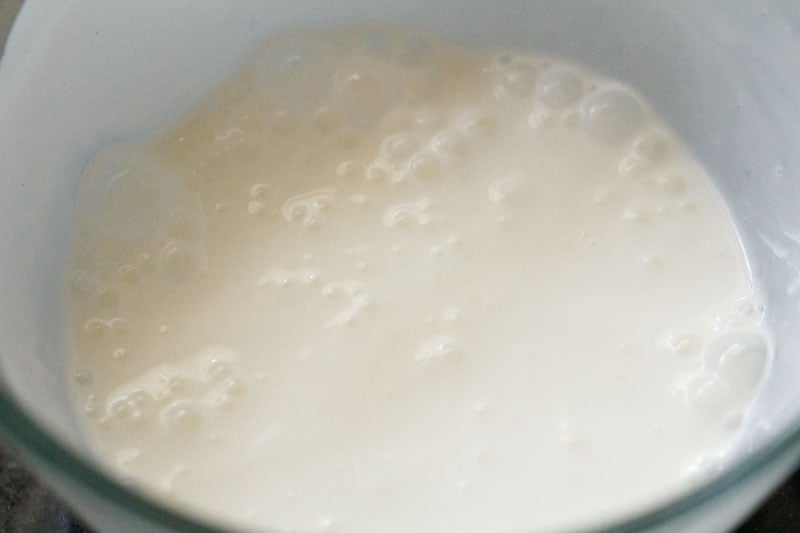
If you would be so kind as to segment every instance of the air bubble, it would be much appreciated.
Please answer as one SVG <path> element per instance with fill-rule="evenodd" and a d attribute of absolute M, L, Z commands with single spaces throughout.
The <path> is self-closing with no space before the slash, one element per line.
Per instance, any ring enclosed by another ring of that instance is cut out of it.
<path fill-rule="evenodd" d="M 132 422 L 141 422 L 150 415 L 153 405 L 153 398 L 141 388 L 135 388 L 127 394 L 110 401 L 108 405 L 108 411 L 111 416 L 115 418 Z"/>
<path fill-rule="evenodd" d="M 234 395 L 242 395 L 245 391 L 245 386 L 244 382 L 238 379 L 232 378 L 228 378 L 223 384 L 223 388 L 226 393 Z"/>
<path fill-rule="evenodd" d="M 362 309 L 368 310 L 372 309 L 375 305 L 373 298 L 368 295 L 359 295 L 355 297 L 354 302 L 357 308 Z"/>
<path fill-rule="evenodd" d="M 73 379 L 75 383 L 81 386 L 86 386 L 92 383 L 93 377 L 90 371 L 86 370 L 76 370 L 73 374 Z"/>
<path fill-rule="evenodd" d="M 284 204 L 282 210 L 285 219 L 290 222 L 299 220 L 302 226 L 307 227 L 313 226 L 317 223 L 324 209 L 334 201 L 334 189 L 330 188 L 319 188 L 306 193 L 290 197 Z"/>
<path fill-rule="evenodd" d="M 97 283 L 93 278 L 83 271 L 77 270 L 70 275 L 69 285 L 72 296 L 80 300 L 87 300 L 94 294 Z"/>
<path fill-rule="evenodd" d="M 442 170 L 441 165 L 437 158 L 430 154 L 423 153 L 415 156 L 409 163 L 409 169 L 412 175 L 416 178 L 424 180 L 431 180 L 440 177 Z"/>
<path fill-rule="evenodd" d="M 296 278 L 295 272 L 293 272 L 280 268 L 273 268 L 259 278 L 256 282 L 257 286 L 263 286 L 269 283 L 272 283 L 281 287 L 288 287 Z"/>
<path fill-rule="evenodd" d="M 764 319 L 764 306 L 756 305 L 751 301 L 745 300 L 736 302 L 733 306 L 727 306 L 720 315 L 717 320 L 717 325 L 718 329 L 731 330 L 749 328 L 756 328 L 762 324 Z"/>
<path fill-rule="evenodd" d="M 125 283 L 132 284 L 138 282 L 139 276 L 135 268 L 131 265 L 126 265 L 121 266 L 118 271 L 120 277 Z"/>
<path fill-rule="evenodd" d="M 643 254 L 641 257 L 641 262 L 642 266 L 646 269 L 651 269 L 657 267 L 661 265 L 661 260 L 659 257 L 652 254 Z"/>
<path fill-rule="evenodd" d="M 664 160 L 669 154 L 670 150 L 670 146 L 668 142 L 661 133 L 653 132 L 647 132 L 638 136 L 635 140 L 633 146 L 634 153 L 653 162 L 658 162 Z"/>
<path fill-rule="evenodd" d="M 768 359 L 767 355 L 768 351 L 766 340 L 763 336 L 755 333 L 742 333 L 738 332 L 724 335 L 710 344 L 704 353 L 705 368 L 723 378 L 738 391 L 752 391 L 760 381 L 766 367 Z"/>
<path fill-rule="evenodd" d="M 196 253 L 193 248 L 185 244 L 177 242 L 169 242 L 163 249 L 160 255 L 160 265 L 162 273 L 171 281 L 182 282 L 189 280 L 194 276 L 199 267 L 199 260 Z"/>
<path fill-rule="evenodd" d="M 591 94 L 585 98 L 581 106 L 582 123 L 584 131 L 591 137 L 600 142 L 608 144 L 614 144 L 622 142 L 629 138 L 640 128 L 644 118 L 642 110 L 638 102 L 631 94 L 619 89 L 604 89 Z"/>
<path fill-rule="evenodd" d="M 543 73 L 538 89 L 538 97 L 541 102 L 551 109 L 560 110 L 571 106 L 577 103 L 583 95 L 584 87 L 580 76 L 573 71 L 558 67 L 550 69 Z"/>
<path fill-rule="evenodd" d="M 440 127 L 444 122 L 444 117 L 439 113 L 433 110 L 418 110 L 414 116 L 414 122 L 417 127 L 424 131 L 433 131 Z"/>
<path fill-rule="evenodd" d="M 322 291 L 323 296 L 330 298 L 343 294 L 349 296 L 350 300 L 348 305 L 325 323 L 325 328 L 330 329 L 336 327 L 351 326 L 355 323 L 357 316 L 365 310 L 373 309 L 374 303 L 371 296 L 363 292 L 365 286 L 360 281 L 352 280 L 339 282 L 332 282 L 325 286 Z"/>
<path fill-rule="evenodd" d="M 114 287 L 109 285 L 104 284 L 99 287 L 97 295 L 98 300 L 103 307 L 108 308 L 113 308 L 118 304 L 119 300 L 119 294 Z"/>
<path fill-rule="evenodd" d="M 207 149 L 208 153 L 206 157 L 208 165 L 223 165 L 237 156 L 248 141 L 248 133 L 236 125 L 232 127 L 225 127 L 217 131 L 215 131 Z"/>
<path fill-rule="evenodd" d="M 142 253 L 138 258 L 138 262 L 139 266 L 143 272 L 148 272 L 146 273 L 152 272 L 155 268 L 155 262 L 152 256 L 146 253 Z"/>
<path fill-rule="evenodd" d="M 313 121 L 314 128 L 320 133 L 324 135 L 330 135 L 341 126 L 341 119 L 337 113 L 328 107 L 322 107 L 317 112 Z"/>
<path fill-rule="evenodd" d="M 116 360 L 121 360 L 127 358 L 128 354 L 127 350 L 123 348 L 116 348 L 112 353 L 112 358 Z"/>
<path fill-rule="evenodd" d="M 496 128 L 496 121 L 492 118 L 488 116 L 478 116 L 467 120 L 463 125 L 462 130 L 467 136 L 475 138 L 480 137 L 486 137 L 492 135 Z"/>
<path fill-rule="evenodd" d="M 388 161 L 395 163 L 401 163 L 407 160 L 414 152 L 418 145 L 415 139 L 410 135 L 401 133 L 389 136 L 382 142 L 381 149 L 382 156 Z"/>
<path fill-rule="evenodd" d="M 463 240 L 459 235 L 455 234 L 450 234 L 445 240 L 446 244 L 450 246 L 457 246 L 463 243 Z"/>
<path fill-rule="evenodd" d="M 88 395 L 83 407 L 83 412 L 90 418 L 97 418 L 100 414 L 100 410 L 98 404 L 98 400 L 95 394 Z"/>
<path fill-rule="evenodd" d="M 702 348 L 703 344 L 701 339 L 694 335 L 686 334 L 682 335 L 676 335 L 670 336 L 668 343 L 669 347 L 677 354 L 687 356 L 699 353 Z"/>
<path fill-rule="evenodd" d="M 365 175 L 367 181 L 379 182 L 382 181 L 388 181 L 392 174 L 391 168 L 381 162 L 375 161 L 367 167 Z"/>
<path fill-rule="evenodd" d="M 103 336 L 107 328 L 106 323 L 102 320 L 97 318 L 93 318 L 86 321 L 84 325 L 84 330 L 89 337 L 98 338 Z"/>
<path fill-rule="evenodd" d="M 122 448 L 117 452 L 116 457 L 117 464 L 124 467 L 132 464 L 141 457 L 141 450 L 134 448 Z"/>
<path fill-rule="evenodd" d="M 233 401 L 231 397 L 227 395 L 222 395 L 217 398 L 214 403 L 215 407 L 222 410 L 226 410 L 230 409 L 233 405 Z"/>
<path fill-rule="evenodd" d="M 165 168 L 144 146 L 128 145 L 117 145 L 106 150 L 97 156 L 89 166 L 81 181 L 78 202 L 78 211 L 81 215 L 81 222 L 97 234 L 127 240 L 144 238 L 167 220 L 174 206 L 188 203 L 187 192 L 176 175 Z"/>
<path fill-rule="evenodd" d="M 490 184 L 488 188 L 487 193 L 489 200 L 494 203 L 502 203 L 521 195 L 526 194 L 531 192 L 532 185 L 530 181 L 520 176 L 511 176 L 499 179 Z"/>
<path fill-rule="evenodd" d="M 186 384 L 184 380 L 170 375 L 162 375 L 160 380 L 163 384 L 163 390 L 160 399 L 167 399 L 180 394 L 186 389 Z"/>
<path fill-rule="evenodd" d="M 321 295 L 326 298 L 332 298 L 338 296 L 340 292 L 340 288 L 335 284 L 328 284 L 321 290 Z"/>
<path fill-rule="evenodd" d="M 636 175 L 640 175 L 643 171 L 647 169 L 649 165 L 647 160 L 636 154 L 629 154 L 621 160 L 618 166 L 618 173 L 623 176 Z"/>
<path fill-rule="evenodd" d="M 114 318 L 109 320 L 107 324 L 110 329 L 118 336 L 124 335 L 127 331 L 127 324 L 124 319 L 120 318 Z"/>
<path fill-rule="evenodd" d="M 247 210 L 250 215 L 258 215 L 264 212 L 267 206 L 262 202 L 258 201 L 250 201 L 247 205 Z"/>
<path fill-rule="evenodd" d="M 762 335 L 752 332 L 738 332 L 725 334 L 709 343 L 703 353 L 703 370 L 687 382 L 688 398 L 703 415 L 719 418 L 722 423 L 728 417 L 735 415 L 735 411 L 748 403 L 752 397 L 765 372 L 768 360 L 768 348 L 766 339 Z"/>
<path fill-rule="evenodd" d="M 431 220 L 431 216 L 429 211 L 431 207 L 431 202 L 429 198 L 422 198 L 413 202 L 398 204 L 388 207 L 385 211 L 382 217 L 383 223 L 389 227 L 402 226 L 407 225 L 413 221 L 420 225 L 427 225 Z"/>
<path fill-rule="evenodd" d="M 210 382 L 215 383 L 222 382 L 232 376 L 233 371 L 230 365 L 225 360 L 218 358 L 212 358 L 206 365 L 204 371 L 205 376 Z"/>
<path fill-rule="evenodd" d="M 358 205 L 362 205 L 366 203 L 368 199 L 368 198 L 365 194 L 361 193 L 358 193 L 351 195 L 349 199 L 351 203 L 357 204 Z"/>
<path fill-rule="evenodd" d="M 717 418 L 722 417 L 738 404 L 738 399 L 736 394 L 730 385 L 723 380 L 712 377 L 710 379 L 701 377 L 690 383 L 688 388 L 689 398 L 692 403 L 700 412 L 706 416 Z"/>
<path fill-rule="evenodd" d="M 622 216 L 622 220 L 629 222 L 638 223 L 646 221 L 648 219 L 648 215 L 646 210 L 636 208 L 628 207 L 623 212 Z"/>
<path fill-rule="evenodd" d="M 108 409 L 111 415 L 117 417 L 121 417 L 126 415 L 128 410 L 128 405 L 127 398 L 119 398 L 109 402 Z"/>
<path fill-rule="evenodd" d="M 251 185 L 248 189 L 248 193 L 251 198 L 256 198 L 260 197 L 264 195 L 273 188 L 269 183 L 263 182 L 258 182 Z"/>
<path fill-rule="evenodd" d="M 342 162 L 337 165 L 335 169 L 335 173 L 339 176 L 345 178 L 353 178 L 360 174 L 362 170 L 362 165 L 357 161 L 351 160 L 347 160 Z"/>
<path fill-rule="evenodd" d="M 499 81 L 498 86 L 495 92 L 499 95 L 505 95 L 517 98 L 523 98 L 529 96 L 533 91 L 536 85 L 536 70 L 534 66 L 531 62 L 524 59 L 517 58 L 511 64 L 504 68 L 499 73 Z"/>
<path fill-rule="evenodd" d="M 656 181 L 660 188 L 665 192 L 677 195 L 685 193 L 687 189 L 686 181 L 682 176 L 676 175 L 669 175 L 665 176 L 657 177 Z"/>
<path fill-rule="evenodd" d="M 415 360 L 422 362 L 436 360 L 449 360 L 457 357 L 461 354 L 459 348 L 455 340 L 451 337 L 442 335 L 444 336 L 436 336 L 421 343 L 419 346 L 415 355 Z"/>
<path fill-rule="evenodd" d="M 163 408 L 159 414 L 159 421 L 164 428 L 170 431 L 175 431 L 181 433 L 186 433 L 196 430 L 202 423 L 203 419 L 203 415 L 193 401 L 183 399 L 174 401 Z"/>
<path fill-rule="evenodd" d="M 445 322 L 452 323 L 459 321 L 462 314 L 462 310 L 459 307 L 453 306 L 445 309 L 442 314 L 442 317 Z"/>
<path fill-rule="evenodd" d="M 459 133 L 455 131 L 445 130 L 435 135 L 431 141 L 431 148 L 438 153 L 450 155 L 460 154 L 464 152 L 466 147 L 466 142 L 463 136 Z"/>

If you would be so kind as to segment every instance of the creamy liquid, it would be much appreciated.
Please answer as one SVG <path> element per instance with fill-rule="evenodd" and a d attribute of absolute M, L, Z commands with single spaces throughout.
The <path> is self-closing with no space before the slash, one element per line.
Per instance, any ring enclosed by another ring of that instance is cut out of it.
<path fill-rule="evenodd" d="M 556 59 L 513 52 L 459 50 L 422 33 L 370 27 L 342 33 L 296 33 L 267 44 L 250 65 L 168 134 L 143 144 L 115 145 L 96 157 L 82 178 L 69 295 L 75 399 L 96 453 L 110 468 L 163 501 L 242 527 L 296 531 L 385 532 L 482 532 L 584 526 L 622 517 L 685 491 L 721 466 L 743 423 L 770 361 L 762 312 L 734 226 L 705 173 L 632 89 Z"/>

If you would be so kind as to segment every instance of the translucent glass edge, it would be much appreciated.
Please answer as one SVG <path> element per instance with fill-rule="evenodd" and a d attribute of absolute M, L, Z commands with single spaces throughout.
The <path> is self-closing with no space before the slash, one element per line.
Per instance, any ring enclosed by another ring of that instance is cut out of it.
<path fill-rule="evenodd" d="M 40 464 L 59 473 L 71 481 L 92 491 L 95 496 L 113 506 L 120 507 L 156 525 L 178 531 L 188 531 L 201 533 L 224 532 L 233 533 L 238 530 L 220 528 L 189 517 L 125 486 L 92 464 L 75 451 L 62 444 L 30 417 L 14 398 L 4 390 L 0 390 L 0 439 L 12 449 L 25 462 Z M 698 507 L 718 498 L 783 457 L 800 443 L 800 418 L 797 418 L 774 438 L 721 473 L 709 483 L 633 517 L 606 524 L 599 528 L 578 530 L 582 533 L 601 532 L 631 532 L 665 524 L 670 520 L 693 511 Z"/>

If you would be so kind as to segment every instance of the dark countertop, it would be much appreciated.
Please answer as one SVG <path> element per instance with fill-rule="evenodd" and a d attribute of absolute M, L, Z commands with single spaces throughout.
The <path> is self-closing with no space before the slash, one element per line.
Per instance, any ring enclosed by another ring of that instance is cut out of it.
<path fill-rule="evenodd" d="M 737 531 L 737 533 L 763 533 L 800 531 L 800 469 L 778 489 L 770 497 L 755 514 L 750 517 Z"/>
<path fill-rule="evenodd" d="M 34 478 L 21 464 L 0 450 L 0 533 L 92 533 L 74 518 L 66 507 Z M 800 469 L 774 493 L 761 508 L 736 530 L 736 533 L 766 533 L 800 531 Z"/>

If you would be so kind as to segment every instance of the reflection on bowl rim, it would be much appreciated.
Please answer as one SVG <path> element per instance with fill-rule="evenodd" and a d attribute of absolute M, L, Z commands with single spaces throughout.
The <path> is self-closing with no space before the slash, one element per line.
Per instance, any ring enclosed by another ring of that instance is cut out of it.
<path fill-rule="evenodd" d="M 0 437 L 33 466 L 48 469 L 89 490 L 97 497 L 115 507 L 119 507 L 156 525 L 179 531 L 206 533 L 237 530 L 220 528 L 159 503 L 124 486 L 111 475 L 101 470 L 80 454 L 59 442 L 28 415 L 15 399 L 5 390 L 0 390 Z M 800 420 L 799 418 L 758 449 L 728 466 L 708 483 L 631 517 L 600 525 L 596 528 L 581 531 L 602 531 L 631 532 L 667 524 L 672 519 L 680 518 L 734 489 L 786 456 L 800 441 Z"/>

